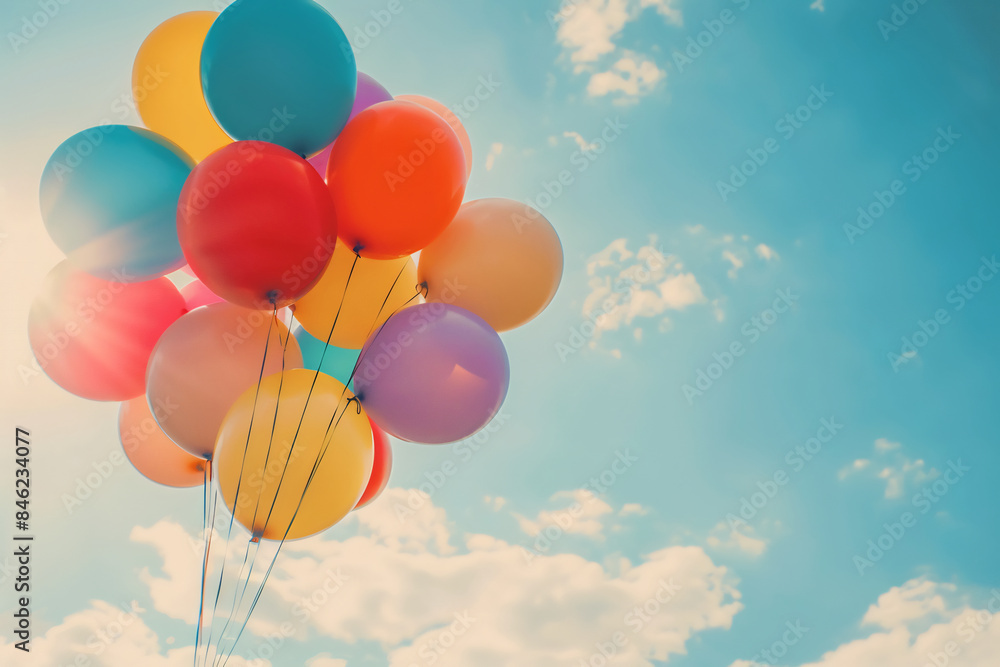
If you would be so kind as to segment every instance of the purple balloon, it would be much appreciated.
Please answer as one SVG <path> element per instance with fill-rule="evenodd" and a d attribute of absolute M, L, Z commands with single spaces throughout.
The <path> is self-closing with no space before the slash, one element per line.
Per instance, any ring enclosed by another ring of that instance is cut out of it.
<path fill-rule="evenodd" d="M 366 343 L 361 354 L 354 380 L 356 394 L 371 418 L 384 430 L 400 439 L 427 444 L 443 444 L 463 439 L 482 429 L 500 410 L 509 386 L 509 365 L 506 350 L 498 334 L 480 317 L 460 307 L 441 303 L 424 303 L 407 308 L 393 315 Z"/>
<path fill-rule="evenodd" d="M 393 96 L 373 78 L 359 71 L 358 76 L 356 97 L 348 122 L 363 110 L 378 103 L 392 100 Z M 327 166 L 332 149 L 333 142 L 321 152 L 308 160 L 311 165 L 325 178 Z"/>

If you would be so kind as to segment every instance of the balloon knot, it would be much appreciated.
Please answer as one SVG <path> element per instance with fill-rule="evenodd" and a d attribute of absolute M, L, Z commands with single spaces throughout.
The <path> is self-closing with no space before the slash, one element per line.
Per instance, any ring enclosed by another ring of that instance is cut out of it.
<path fill-rule="evenodd" d="M 429 293 L 429 288 L 428 283 L 425 281 L 416 285 L 416 290 L 426 299 Z"/>
<path fill-rule="evenodd" d="M 364 246 L 359 242 L 352 250 L 354 253 L 360 257 L 360 251 L 364 249 Z"/>
<path fill-rule="evenodd" d="M 353 396 L 347 399 L 347 403 L 349 406 L 352 402 L 356 402 L 356 410 L 357 414 L 361 414 L 362 410 L 361 402 L 360 398 L 356 396 Z"/>
<path fill-rule="evenodd" d="M 266 295 L 268 302 L 272 305 L 276 306 L 277 299 L 280 294 L 279 290 L 270 290 Z"/>

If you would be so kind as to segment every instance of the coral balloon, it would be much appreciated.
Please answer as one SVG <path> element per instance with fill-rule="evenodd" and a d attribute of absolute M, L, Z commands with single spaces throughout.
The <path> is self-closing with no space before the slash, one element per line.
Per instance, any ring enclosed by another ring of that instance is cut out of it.
<path fill-rule="evenodd" d="M 184 300 L 174 286 L 166 277 L 137 283 L 108 282 L 78 270 L 67 261 L 62 261 L 45 278 L 41 291 L 31 305 L 28 322 L 30 345 L 39 365 L 54 382 L 77 396 L 99 401 L 125 401 L 143 393 L 145 373 L 150 354 L 162 333 L 185 312 Z"/>
<path fill-rule="evenodd" d="M 298 345 L 284 324 L 273 320 L 271 313 L 246 309 L 227 303 L 219 303 L 196 309 L 182 317 L 163 333 L 150 358 L 147 380 L 146 395 L 150 405 L 173 405 L 169 412 L 157 415 L 158 423 L 167 435 L 182 448 L 200 458 L 208 459 L 212 457 L 219 428 L 227 412 L 239 396 L 250 387 L 256 387 L 261 377 L 289 369 L 302 367 L 302 358 Z"/>
<path fill-rule="evenodd" d="M 392 100 L 392 95 L 373 78 L 358 71 L 357 92 L 348 122 L 363 110 L 377 103 Z M 321 175 L 325 177 L 328 163 L 333 144 L 332 143 L 322 151 L 308 160 Z"/>
<path fill-rule="evenodd" d="M 118 421 L 119 435 L 126 457 L 141 474 L 154 482 L 168 486 L 181 488 L 199 486 L 204 483 L 207 462 L 203 459 L 192 455 L 178 446 L 163 433 L 144 396 L 142 395 L 121 404 Z M 155 407 L 161 415 L 171 411 L 171 404 Z"/>
<path fill-rule="evenodd" d="M 43 222 L 54 242 L 78 268 L 106 280 L 133 282 L 152 279 L 180 268 L 184 263 L 177 235 L 177 203 L 183 186 L 195 163 L 180 148 L 162 136 L 144 129 L 119 125 L 107 125 L 80 132 L 61 144 L 50 158 L 43 171 L 40 190 L 40 205 Z"/>
<path fill-rule="evenodd" d="M 359 113 L 343 131 L 333 146 L 327 172 L 327 180 L 336 210 L 340 237 L 350 249 L 359 248 L 361 256 L 376 259 L 392 259 L 412 254 L 425 246 L 444 230 L 460 207 L 466 186 L 466 165 L 460 141 L 446 121 L 428 109 L 409 102 L 390 101 L 377 104 Z"/>
<path fill-rule="evenodd" d="M 389 480 L 392 464 L 392 452 L 388 437 L 376 424 L 369 419 L 372 428 L 374 448 L 374 460 L 370 480 L 355 508 L 359 509 L 367 505 L 377 498 L 387 486 Z"/>
<path fill-rule="evenodd" d="M 284 148 L 266 142 L 236 142 L 213 153 L 194 169 L 181 194 L 178 215 L 180 242 L 189 265 L 197 277 L 213 292 L 230 302 L 247 307 L 270 310 L 273 305 L 286 306 L 298 299 L 315 284 L 329 261 L 336 243 L 337 229 L 333 206 L 324 181 L 306 161 Z"/>
<path fill-rule="evenodd" d="M 132 70 L 133 97 L 139 114 L 146 127 L 168 138 L 182 148 L 196 161 L 200 161 L 232 140 L 215 121 L 205 101 L 201 86 L 200 65 L 203 42 L 218 14 L 210 11 L 191 11 L 171 18 L 156 27 L 140 46 Z"/>
<path fill-rule="evenodd" d="M 224 500 L 238 521 L 255 535 L 272 540 L 295 539 L 310 536 L 334 525 L 355 507 L 370 478 L 373 464 L 373 437 L 368 417 L 348 401 L 353 395 L 338 381 L 328 376 L 304 369 L 270 376 L 240 396 L 227 415 L 218 435 L 216 474 Z M 332 416 L 335 427 L 328 432 Z"/>
<path fill-rule="evenodd" d="M 198 307 L 204 306 L 216 303 L 224 302 L 224 300 L 212 292 L 202 283 L 198 280 L 195 280 L 182 288 L 180 292 L 185 301 L 187 310 L 193 310 Z"/>
<path fill-rule="evenodd" d="M 465 203 L 449 227 L 420 253 L 419 280 L 427 283 L 427 300 L 449 303 L 462 307 L 483 318 L 497 331 L 505 331 L 521 325 L 532 319 L 546 307 L 557 291 L 563 271 L 563 253 L 558 235 L 544 216 L 530 206 L 506 199 L 483 199 Z"/>
<path fill-rule="evenodd" d="M 355 378 L 355 386 L 358 397 L 375 422 L 388 433 L 404 440 L 432 444 L 452 442 L 470 436 L 487 424 L 498 412 L 506 395 L 509 383 L 509 364 L 504 346 L 497 333 L 481 318 L 459 307 L 438 303 L 414 305 L 394 315 L 370 338 L 362 352 Z"/>
<path fill-rule="evenodd" d="M 205 39 L 201 57 L 201 80 L 207 103 L 221 126 L 235 139 L 268 141 L 285 147 L 304 157 L 318 152 L 331 143 L 347 122 L 356 95 L 357 69 L 351 44 L 339 25 L 325 9 L 311 0 L 240 0 L 229 5 L 216 20 Z"/>
<path fill-rule="evenodd" d="M 355 366 L 361 351 L 357 349 L 348 349 L 326 344 L 325 339 L 321 341 L 311 335 L 299 325 L 293 332 L 302 352 L 304 369 L 317 370 L 336 379 L 346 385 L 350 384 Z"/>
<path fill-rule="evenodd" d="M 416 95 L 402 95 L 394 98 L 401 101 L 407 101 L 421 105 L 433 111 L 446 120 L 455 132 L 461 143 L 466 162 L 467 175 L 471 175 L 473 160 L 471 141 L 467 131 L 458 116 L 442 103 L 427 97 Z"/>
<path fill-rule="evenodd" d="M 393 260 L 359 258 L 343 242 L 338 242 L 332 258 L 319 282 L 292 307 L 295 317 L 310 334 L 320 340 L 343 348 L 360 349 L 371 333 L 395 311 L 417 297 L 417 268 L 409 256 Z"/>

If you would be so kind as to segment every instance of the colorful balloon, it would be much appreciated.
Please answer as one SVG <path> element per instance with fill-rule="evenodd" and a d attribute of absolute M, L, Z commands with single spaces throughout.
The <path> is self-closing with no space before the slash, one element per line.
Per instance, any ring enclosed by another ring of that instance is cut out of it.
<path fill-rule="evenodd" d="M 373 78 L 361 72 L 358 72 L 357 92 L 348 122 L 352 119 L 361 111 L 377 103 L 392 100 L 392 95 Z M 321 175 L 325 177 L 328 163 L 333 144 L 332 143 L 322 151 L 308 160 Z"/>
<path fill-rule="evenodd" d="M 180 148 L 165 138 L 148 130 L 121 125 L 106 125 L 79 132 L 59 146 L 46 164 L 41 180 L 40 203 L 43 222 L 53 240 L 75 266 L 99 278 L 122 282 L 134 282 L 152 279 L 180 268 L 184 263 L 177 235 L 177 203 L 182 188 L 195 163 Z"/>
<path fill-rule="evenodd" d="M 200 281 L 196 279 L 190 283 L 181 288 L 180 292 L 185 301 L 186 307 L 188 311 L 193 310 L 198 307 L 224 302 L 224 300 L 212 292 Z"/>
<path fill-rule="evenodd" d="M 462 307 L 483 318 L 497 331 L 506 331 L 526 323 L 542 311 L 554 297 L 562 277 L 563 255 L 560 240 L 553 227 L 543 215 L 528 205 L 506 199 L 482 199 L 465 203 L 447 229 L 420 253 L 419 281 L 427 283 L 427 300 L 449 303 Z"/>
<path fill-rule="evenodd" d="M 143 394 L 121 404 L 118 421 L 119 437 L 127 458 L 140 473 L 154 482 L 168 486 L 182 488 L 200 486 L 205 482 L 205 472 L 208 462 L 192 455 L 178 446 L 164 434 L 148 404 Z M 171 411 L 172 405 L 156 405 L 156 410 L 162 414 Z"/>
<path fill-rule="evenodd" d="M 287 148 L 304 158 L 318 152 L 334 140 L 347 122 L 356 95 L 357 69 L 351 44 L 339 25 L 325 9 L 311 0 L 241 0 L 228 6 L 216 20 L 205 39 L 201 57 L 201 81 L 208 105 L 220 125 L 235 139 L 267 141 Z"/>
<path fill-rule="evenodd" d="M 358 248 L 361 256 L 376 259 L 393 259 L 412 254 L 425 246 L 445 229 L 459 209 L 466 187 L 466 164 L 460 141 L 446 121 L 428 109 L 409 102 L 390 101 L 377 104 L 359 113 L 344 130 L 332 148 L 326 179 L 336 208 L 340 237 L 350 249 Z"/>
<path fill-rule="evenodd" d="M 509 383 L 509 364 L 504 346 L 497 333 L 481 318 L 457 306 L 438 303 L 414 305 L 394 315 L 370 338 L 362 352 L 354 382 L 358 397 L 375 422 L 388 433 L 403 440 L 431 444 L 449 443 L 470 436 L 487 424 L 498 412 L 506 395 Z"/>
<path fill-rule="evenodd" d="M 392 453 L 388 437 L 376 424 L 369 419 L 373 433 L 374 455 L 372 472 L 367 487 L 354 509 L 359 509 L 369 504 L 379 496 L 388 484 L 392 465 Z"/>
<path fill-rule="evenodd" d="M 402 95 L 394 98 L 401 101 L 407 101 L 421 105 L 433 111 L 446 120 L 455 132 L 461 143 L 466 162 L 467 176 L 471 174 L 473 163 L 471 140 L 467 131 L 458 116 L 442 103 L 430 98 L 418 95 Z"/>
<path fill-rule="evenodd" d="M 210 290 L 230 302 L 250 308 L 266 309 L 287 306 L 308 291 L 322 274 L 336 246 L 337 226 L 333 205 L 324 181 L 306 161 L 284 148 L 266 142 L 236 142 L 215 152 L 196 167 L 181 193 L 178 216 L 180 242 L 190 268 Z"/>
<path fill-rule="evenodd" d="M 157 415 L 159 425 L 172 440 L 191 454 L 204 459 L 212 458 L 219 428 L 227 412 L 239 396 L 250 387 L 256 387 L 261 377 L 302 366 L 302 357 L 297 343 L 283 323 L 273 321 L 271 313 L 220 303 L 196 309 L 182 317 L 163 333 L 150 358 L 145 394 L 150 405 L 173 405 L 169 412 Z"/>
<path fill-rule="evenodd" d="M 346 385 L 350 385 L 354 369 L 360 354 L 360 349 L 348 349 L 326 344 L 325 340 L 320 340 L 312 336 L 300 325 L 293 332 L 302 352 L 304 369 L 317 370 L 336 379 Z"/>
<path fill-rule="evenodd" d="M 257 536 L 272 540 L 295 539 L 310 536 L 334 525 L 356 506 L 370 478 L 373 464 L 373 437 L 368 417 L 347 399 L 354 397 L 340 382 L 328 376 L 305 370 L 293 370 L 264 378 L 260 385 L 247 390 L 233 405 L 219 431 L 215 470 L 222 496 L 237 521 Z"/>
<path fill-rule="evenodd" d="M 150 354 L 162 333 L 186 311 L 183 299 L 172 283 L 165 278 L 135 283 L 108 282 L 78 270 L 67 261 L 62 261 L 47 275 L 40 292 L 31 305 L 28 322 L 30 345 L 39 365 L 52 380 L 71 393 L 87 399 L 103 401 L 125 401 L 142 394 L 145 386 L 144 378 Z"/>
<path fill-rule="evenodd" d="M 204 98 L 200 74 L 201 51 L 205 38 L 219 13 L 209 11 L 191 11 L 172 17 L 155 28 L 141 45 L 133 65 L 132 76 L 133 97 L 139 114 L 147 128 L 168 138 L 182 148 L 196 161 L 200 161 L 232 140 L 215 121 Z"/>
<path fill-rule="evenodd" d="M 329 338 L 331 344 L 345 348 L 360 349 L 372 332 L 394 312 L 409 302 L 416 303 L 418 295 L 416 266 L 410 257 L 388 260 L 359 258 L 342 242 L 338 242 L 332 258 L 323 275 L 315 286 L 292 307 L 295 317 L 312 336 L 325 342 Z"/>

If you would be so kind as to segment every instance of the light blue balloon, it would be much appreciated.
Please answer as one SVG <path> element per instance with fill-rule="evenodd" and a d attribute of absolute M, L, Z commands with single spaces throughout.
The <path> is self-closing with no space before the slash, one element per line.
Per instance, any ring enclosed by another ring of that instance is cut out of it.
<path fill-rule="evenodd" d="M 347 385 L 362 350 L 343 349 L 332 345 L 327 346 L 325 342 L 314 337 L 299 325 L 293 332 L 299 344 L 303 358 L 304 367 L 313 371 L 318 370 L 337 379 L 343 384 Z M 324 347 L 326 351 L 324 357 Z"/>
<path fill-rule="evenodd" d="M 206 101 L 217 121 L 229 135 L 238 140 L 259 140 L 281 145 L 304 157 L 318 153 L 335 139 L 348 121 L 356 94 L 357 68 L 351 44 L 340 26 L 324 8 L 311 0 L 238 0 L 223 11 L 210 28 L 201 52 L 201 80 Z"/>
<path fill-rule="evenodd" d="M 121 125 L 107 125 L 92 128 L 76 134 L 59 146 L 48 161 L 41 178 L 40 205 L 44 225 L 55 243 L 75 266 L 97 277 L 122 282 L 134 282 L 152 279 L 180 268 L 185 262 L 178 239 L 176 219 L 180 192 L 195 163 L 184 151 L 164 137 L 145 129 Z"/>

